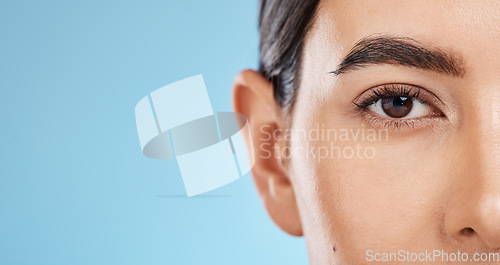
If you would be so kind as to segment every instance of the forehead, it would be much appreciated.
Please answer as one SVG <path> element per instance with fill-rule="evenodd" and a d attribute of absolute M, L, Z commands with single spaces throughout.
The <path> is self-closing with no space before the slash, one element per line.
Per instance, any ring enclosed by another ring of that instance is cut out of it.
<path fill-rule="evenodd" d="M 442 38 L 452 40 L 458 36 L 462 39 L 487 39 L 495 35 L 498 39 L 500 32 L 500 2 L 495 0 L 485 0 L 477 1 L 473 0 L 463 1 L 431 0 L 379 0 L 375 1 L 357 0 L 326 0 L 321 2 L 317 15 L 335 23 L 336 27 L 346 41 L 353 42 L 364 36 L 374 33 L 397 33 L 403 35 L 413 35 L 431 39 Z"/>
<path fill-rule="evenodd" d="M 314 25 L 309 33 L 305 48 L 306 58 L 321 50 L 323 54 L 318 59 L 328 57 L 331 63 L 338 63 L 360 39 L 379 34 L 386 34 L 403 37 L 410 37 L 420 42 L 424 45 L 431 45 L 455 53 L 465 61 L 469 67 L 473 67 L 477 71 L 496 73 L 500 67 L 499 63 L 491 59 L 500 57 L 500 7 L 500 1 L 494 0 L 467 1 L 435 0 L 379 0 L 375 1 L 357 0 L 324 0 L 320 2 Z"/>

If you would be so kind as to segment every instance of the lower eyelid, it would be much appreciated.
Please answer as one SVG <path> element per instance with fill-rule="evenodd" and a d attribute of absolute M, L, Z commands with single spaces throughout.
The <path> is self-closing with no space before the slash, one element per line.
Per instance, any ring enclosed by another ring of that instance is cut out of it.
<path fill-rule="evenodd" d="M 431 127 L 437 123 L 432 121 L 437 121 L 441 122 L 447 118 L 444 116 L 426 116 L 414 118 L 404 119 L 398 119 L 387 117 L 382 117 L 375 113 L 371 114 L 370 115 L 369 110 L 363 110 L 362 113 L 362 118 L 368 121 L 369 124 L 373 124 L 373 126 L 378 126 L 382 128 L 387 128 L 399 130 L 409 129 L 411 130 L 415 130 L 423 128 L 427 128 Z"/>
<path fill-rule="evenodd" d="M 396 129 L 400 130 L 406 128 L 412 129 L 419 128 L 422 124 L 422 119 L 424 118 L 410 119 L 389 119 L 381 117 L 379 117 L 369 114 L 366 113 L 365 116 L 369 123 L 384 128 Z"/>

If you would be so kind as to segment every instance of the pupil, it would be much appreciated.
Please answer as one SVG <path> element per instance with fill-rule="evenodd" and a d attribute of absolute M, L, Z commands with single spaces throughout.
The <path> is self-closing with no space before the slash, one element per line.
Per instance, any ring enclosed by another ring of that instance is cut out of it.
<path fill-rule="evenodd" d="M 403 106 L 405 100 L 407 100 L 407 98 L 405 97 L 395 97 L 393 101 L 393 105 L 396 106 Z"/>
<path fill-rule="evenodd" d="M 382 101 L 382 106 L 383 110 L 389 117 L 396 118 L 401 118 L 407 116 L 411 110 L 413 106 L 413 100 L 410 98 L 402 96 L 395 96 L 397 97 L 392 97 L 384 98 Z"/>

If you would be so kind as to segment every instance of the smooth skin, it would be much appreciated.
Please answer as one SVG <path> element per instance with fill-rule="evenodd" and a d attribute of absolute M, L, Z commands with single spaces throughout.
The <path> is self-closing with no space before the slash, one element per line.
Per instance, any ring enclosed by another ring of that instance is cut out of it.
<path fill-rule="evenodd" d="M 305 237 L 311 264 L 369 264 L 367 253 L 390 253 L 402 250 L 416 253 L 439 250 L 449 253 L 466 252 L 471 259 L 475 253 L 500 253 L 500 2 L 493 0 L 470 1 L 422 0 L 409 1 L 389 0 L 369 1 L 325 0 L 320 3 L 316 19 L 305 40 L 298 93 L 291 112 L 283 112 L 274 100 L 272 84 L 256 71 L 244 70 L 236 77 L 234 85 L 234 109 L 249 117 L 253 139 L 246 138 L 248 144 L 253 144 L 256 162 L 252 171 L 256 186 L 264 205 L 273 221 L 288 234 Z M 337 75 L 331 74 L 358 41 L 366 37 L 380 34 L 412 38 L 425 47 L 436 47 L 458 58 L 464 71 L 463 76 L 452 76 L 439 72 L 392 64 L 374 64 Z M 395 121 L 368 109 L 361 110 L 353 103 L 368 90 L 379 85 L 395 83 L 421 87 L 434 96 L 428 107 L 442 116 L 429 115 L 410 119 L 410 125 L 394 126 Z M 387 129 L 388 136 L 374 141 L 328 139 L 312 140 L 302 137 L 268 137 L 269 133 L 303 130 L 312 130 L 319 125 L 329 129 L 376 130 Z M 375 150 L 372 158 L 334 155 L 323 159 L 301 152 L 308 147 L 328 146 L 332 143 L 343 150 L 358 145 Z M 288 147 L 292 155 L 281 155 L 267 146 Z M 467 262 L 461 264 L 498 264 L 499 261 Z M 386 264 L 404 264 L 401 259 Z M 448 263 L 438 258 L 436 264 Z"/>

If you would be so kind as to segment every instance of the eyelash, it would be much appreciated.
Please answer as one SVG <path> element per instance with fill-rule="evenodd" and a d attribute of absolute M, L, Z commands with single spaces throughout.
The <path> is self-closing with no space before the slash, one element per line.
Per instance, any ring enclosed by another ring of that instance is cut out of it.
<path fill-rule="evenodd" d="M 420 87 L 412 85 L 397 83 L 393 84 L 385 84 L 369 89 L 356 98 L 353 103 L 363 115 L 368 119 L 370 123 L 381 123 L 385 127 L 392 127 L 396 129 L 406 127 L 410 127 L 414 128 L 418 122 L 424 119 L 433 118 L 444 117 L 444 114 L 432 103 L 440 100 L 431 93 Z M 369 113 L 368 107 L 383 98 L 390 97 L 395 97 L 397 96 L 406 97 L 411 98 L 429 106 L 433 111 L 431 115 L 417 118 L 401 119 L 382 118 Z"/>

